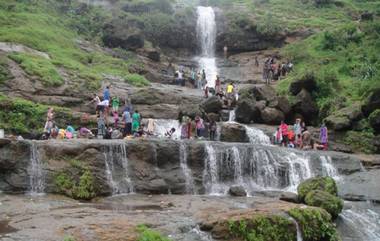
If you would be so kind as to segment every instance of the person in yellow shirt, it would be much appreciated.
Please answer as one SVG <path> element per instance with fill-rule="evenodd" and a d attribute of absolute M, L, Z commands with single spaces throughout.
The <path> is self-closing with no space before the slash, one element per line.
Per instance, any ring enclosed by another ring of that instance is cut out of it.
<path fill-rule="evenodd" d="M 231 106 L 232 101 L 234 93 L 234 87 L 232 83 L 229 83 L 227 86 L 227 95 L 226 93 L 228 104 L 228 108 L 232 107 Z"/>

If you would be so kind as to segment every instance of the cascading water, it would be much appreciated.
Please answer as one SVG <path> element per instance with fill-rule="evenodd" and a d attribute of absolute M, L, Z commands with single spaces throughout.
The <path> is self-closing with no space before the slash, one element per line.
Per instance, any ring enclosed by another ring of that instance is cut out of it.
<path fill-rule="evenodd" d="M 236 115 L 235 110 L 231 110 L 229 113 L 229 118 L 228 122 L 235 122 L 236 119 Z"/>
<path fill-rule="evenodd" d="M 190 168 L 188 167 L 187 160 L 187 148 L 185 144 L 186 143 L 181 142 L 180 147 L 180 165 L 183 172 L 185 178 L 186 192 L 188 194 L 196 194 L 196 192 L 194 182 Z"/>
<path fill-rule="evenodd" d="M 104 152 L 105 160 L 106 176 L 109 184 L 112 189 L 112 195 L 132 193 L 134 190 L 132 181 L 129 176 L 128 160 L 127 155 L 126 145 L 123 143 L 118 143 L 116 144 L 112 143 L 106 146 Z"/>
<path fill-rule="evenodd" d="M 208 87 L 214 87 L 216 78 L 217 72 L 216 60 L 214 55 L 215 53 L 216 33 L 216 26 L 215 15 L 214 11 L 212 7 L 208 7 L 199 6 L 197 9 L 198 18 L 197 23 L 197 35 L 199 42 L 201 50 L 201 55 L 198 59 L 198 63 L 201 70 L 205 70 L 207 82 Z"/>
<path fill-rule="evenodd" d="M 156 119 L 155 122 L 155 126 L 154 135 L 160 137 L 165 137 L 165 133 L 173 128 L 177 129 L 176 130 L 172 136 L 172 139 L 176 139 L 176 140 L 180 139 L 181 134 L 181 130 L 179 121 L 178 120 L 160 119 Z"/>
<path fill-rule="evenodd" d="M 286 149 L 279 149 L 275 151 L 258 147 L 241 148 L 234 146 L 230 148 L 224 149 L 210 143 L 207 143 L 205 148 L 207 153 L 203 177 L 203 182 L 207 194 L 216 195 L 222 195 L 228 192 L 229 187 L 237 185 L 245 188 L 248 193 L 265 190 L 278 190 L 295 191 L 298 184 L 312 176 L 308 158 L 296 154 Z"/>
<path fill-rule="evenodd" d="M 269 145 L 271 144 L 270 139 L 264 132 L 256 128 L 248 126 L 245 125 L 246 131 L 246 133 L 249 139 L 250 143 L 255 144 Z"/>
<path fill-rule="evenodd" d="M 32 142 L 30 146 L 30 161 L 28 169 L 30 194 L 34 195 L 43 194 L 45 189 L 45 174 L 43 168 L 43 164 L 40 158 L 37 145 L 35 142 Z"/>
<path fill-rule="evenodd" d="M 337 169 L 333 166 L 331 157 L 327 156 L 320 156 L 321 163 L 322 169 L 322 175 L 324 176 L 328 176 L 334 178 L 335 180 L 339 180 L 339 175 Z"/>

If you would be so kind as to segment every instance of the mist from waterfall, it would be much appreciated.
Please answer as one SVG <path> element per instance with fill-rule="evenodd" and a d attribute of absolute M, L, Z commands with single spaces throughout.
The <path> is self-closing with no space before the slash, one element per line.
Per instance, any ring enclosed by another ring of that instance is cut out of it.
<path fill-rule="evenodd" d="M 30 161 L 28 169 L 29 181 L 29 191 L 31 195 L 36 195 L 43 194 L 45 190 L 45 174 L 43 168 L 43 164 L 40 158 L 40 157 L 37 144 L 33 141 L 30 146 Z"/>
<path fill-rule="evenodd" d="M 214 11 L 212 7 L 208 7 L 199 6 L 197 9 L 198 18 L 197 21 L 197 35 L 201 51 L 201 55 L 197 58 L 200 70 L 204 69 L 206 73 L 207 85 L 210 87 L 214 87 L 217 73 L 217 69 L 215 56 L 215 52 L 216 34 L 217 34 L 216 27 L 215 15 Z"/>

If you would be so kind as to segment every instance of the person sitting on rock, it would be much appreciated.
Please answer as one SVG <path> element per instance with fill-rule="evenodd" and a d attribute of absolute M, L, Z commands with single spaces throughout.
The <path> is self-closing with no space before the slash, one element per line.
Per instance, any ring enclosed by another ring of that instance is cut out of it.
<path fill-rule="evenodd" d="M 92 130 L 90 130 L 85 127 L 80 127 L 78 133 L 79 133 L 78 138 L 81 138 L 90 139 L 94 138 L 94 134 L 90 131 Z"/>
<path fill-rule="evenodd" d="M 328 148 L 328 131 L 326 126 L 325 123 L 322 123 L 320 130 L 320 135 L 319 140 L 321 144 L 322 146 L 323 144 L 323 150 L 327 150 Z"/>
<path fill-rule="evenodd" d="M 176 130 L 175 128 L 172 128 L 168 131 L 166 131 L 165 136 L 166 137 L 171 139 Z"/>
<path fill-rule="evenodd" d="M 281 128 L 282 138 L 282 146 L 288 146 L 289 142 L 288 135 L 288 125 L 283 121 L 281 121 L 280 130 Z"/>

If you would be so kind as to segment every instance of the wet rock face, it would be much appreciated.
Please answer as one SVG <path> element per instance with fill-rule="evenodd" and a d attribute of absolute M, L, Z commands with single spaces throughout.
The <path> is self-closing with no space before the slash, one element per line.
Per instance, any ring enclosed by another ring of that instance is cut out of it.
<path fill-rule="evenodd" d="M 310 93 L 305 89 L 303 89 L 297 94 L 296 99 L 292 106 L 293 113 L 296 113 L 301 115 L 307 124 L 308 123 L 313 123 L 313 121 L 315 121 L 318 116 L 319 110 Z"/>
<path fill-rule="evenodd" d="M 247 192 L 245 191 L 244 187 L 240 186 L 232 186 L 231 188 L 230 186 L 229 193 L 232 196 L 247 196 Z"/>
<path fill-rule="evenodd" d="M 202 102 L 201 107 L 206 113 L 219 113 L 222 109 L 222 104 L 221 100 L 217 97 L 215 96 L 213 96 L 209 98 Z"/>
<path fill-rule="evenodd" d="M 226 142 L 249 142 L 248 136 L 247 136 L 245 127 L 242 125 L 235 123 L 224 123 L 221 128 L 220 139 L 221 141 Z"/>

